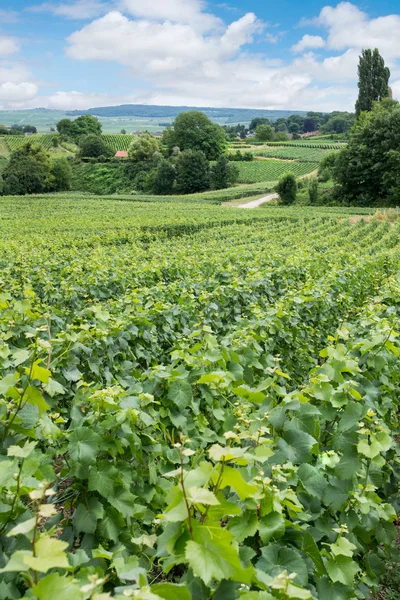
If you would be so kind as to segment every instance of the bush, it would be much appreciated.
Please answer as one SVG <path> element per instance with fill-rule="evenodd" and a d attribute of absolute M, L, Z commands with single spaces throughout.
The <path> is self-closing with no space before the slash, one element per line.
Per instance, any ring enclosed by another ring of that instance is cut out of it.
<path fill-rule="evenodd" d="M 203 152 L 191 150 L 185 150 L 176 158 L 176 185 L 179 193 L 186 194 L 199 192 L 207 190 L 210 186 L 210 171 L 209 164 Z"/>
<path fill-rule="evenodd" d="M 324 168 L 322 169 L 320 169 L 318 173 L 318 181 L 322 183 L 324 183 L 328 182 L 331 178 L 331 174 L 329 170 L 330 169 Z"/>
<path fill-rule="evenodd" d="M 79 142 L 80 150 L 80 156 L 92 158 L 109 157 L 113 156 L 113 151 L 106 145 L 104 141 L 100 136 L 94 134 L 90 134 L 81 138 Z"/>
<path fill-rule="evenodd" d="M 277 186 L 276 190 L 280 197 L 282 204 L 287 205 L 293 204 L 296 199 L 297 189 L 297 185 L 295 176 L 291 172 L 287 172 L 282 175 Z"/>
<path fill-rule="evenodd" d="M 21 195 L 45 192 L 50 191 L 53 179 L 52 172 L 52 164 L 49 156 L 41 145 L 32 144 L 28 142 L 12 154 L 10 160 L 3 173 L 3 194 L 8 195 Z"/>
<path fill-rule="evenodd" d="M 136 136 L 135 136 L 129 148 L 128 152 L 130 160 L 134 162 L 148 161 L 153 160 L 154 156 L 159 150 L 159 144 L 156 138 L 147 132 L 144 132 Z"/>
<path fill-rule="evenodd" d="M 147 183 L 150 191 L 154 194 L 158 195 L 169 194 L 173 192 L 176 174 L 175 169 L 171 163 L 166 160 L 160 160 L 156 169 L 150 172 L 147 179 Z"/>
<path fill-rule="evenodd" d="M 212 166 L 211 171 L 211 185 L 213 189 L 224 189 L 229 187 L 235 184 L 239 177 L 239 170 L 237 166 L 230 163 L 229 159 L 225 156 L 221 156 L 216 163 Z"/>
<path fill-rule="evenodd" d="M 60 157 L 62 158 L 54 159 L 51 172 L 53 180 L 51 186 L 53 191 L 66 191 L 71 189 L 72 175 L 72 169 L 69 161 L 64 157 Z"/>
<path fill-rule="evenodd" d="M 315 205 L 318 203 L 319 195 L 318 181 L 315 177 L 309 181 L 309 185 L 308 190 L 310 203 L 311 205 Z"/>

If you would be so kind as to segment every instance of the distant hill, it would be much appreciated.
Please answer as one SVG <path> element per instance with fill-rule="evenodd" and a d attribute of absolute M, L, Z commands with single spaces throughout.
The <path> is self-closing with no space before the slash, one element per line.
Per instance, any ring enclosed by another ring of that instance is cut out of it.
<path fill-rule="evenodd" d="M 175 118 L 179 113 L 193 110 L 197 110 L 206 114 L 210 119 L 217 120 L 222 120 L 228 123 L 244 123 L 249 122 L 256 117 L 264 117 L 274 121 L 281 117 L 286 118 L 293 114 L 306 115 L 305 111 L 283 110 L 273 110 L 228 108 L 193 107 L 183 106 L 163 106 L 132 104 L 104 107 L 97 107 L 82 111 L 75 110 L 66 112 L 67 116 L 74 118 L 84 114 L 90 114 L 94 116 L 112 118 L 125 117 L 148 118 L 155 118 L 159 119 L 166 118 Z"/>

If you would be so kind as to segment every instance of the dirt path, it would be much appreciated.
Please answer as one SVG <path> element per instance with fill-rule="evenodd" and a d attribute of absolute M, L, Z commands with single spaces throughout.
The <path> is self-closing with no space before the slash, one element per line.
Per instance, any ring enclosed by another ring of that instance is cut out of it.
<path fill-rule="evenodd" d="M 256 200 L 250 201 L 250 202 L 238 205 L 237 208 L 241 208 L 250 209 L 258 208 L 261 204 L 269 202 L 274 199 L 279 198 L 279 194 L 273 193 Z"/>

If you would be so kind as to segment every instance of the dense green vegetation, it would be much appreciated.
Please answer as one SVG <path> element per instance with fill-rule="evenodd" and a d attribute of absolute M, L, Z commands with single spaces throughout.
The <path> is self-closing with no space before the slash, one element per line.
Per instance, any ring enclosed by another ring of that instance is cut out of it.
<path fill-rule="evenodd" d="M 253 599 L 352 600 L 376 591 L 395 537 L 399 466 L 396 454 L 399 340 L 398 224 L 377 221 L 350 223 L 346 209 L 271 208 L 260 211 L 244 211 L 177 202 L 151 203 L 83 197 L 44 196 L 0 199 L 2 213 L 0 255 L 3 273 L 0 320 L 3 333 L 0 391 L 1 452 L 0 507 L 0 588 L 6 598 L 61 599 L 109 599 L 166 600 Z"/>
<path fill-rule="evenodd" d="M 304 162 L 277 160 L 260 160 L 258 161 L 236 163 L 239 170 L 239 177 L 238 181 L 242 183 L 253 183 L 265 181 L 277 181 L 282 174 L 287 171 L 291 171 L 296 177 L 309 174 L 316 170 L 318 165 L 313 162 Z"/>

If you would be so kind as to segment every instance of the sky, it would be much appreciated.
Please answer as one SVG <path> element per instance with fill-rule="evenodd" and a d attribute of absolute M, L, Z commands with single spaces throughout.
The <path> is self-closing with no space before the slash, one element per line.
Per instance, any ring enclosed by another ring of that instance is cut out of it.
<path fill-rule="evenodd" d="M 331 111 L 353 109 L 357 93 L 357 65 L 361 49 L 378 47 L 392 73 L 391 81 L 394 97 L 400 99 L 400 0 L 365 0 L 327 3 L 323 0 L 60 0 L 45 2 L 30 0 L 0 0 L 0 109 L 46 108 L 68 110 L 127 103 Z"/>

